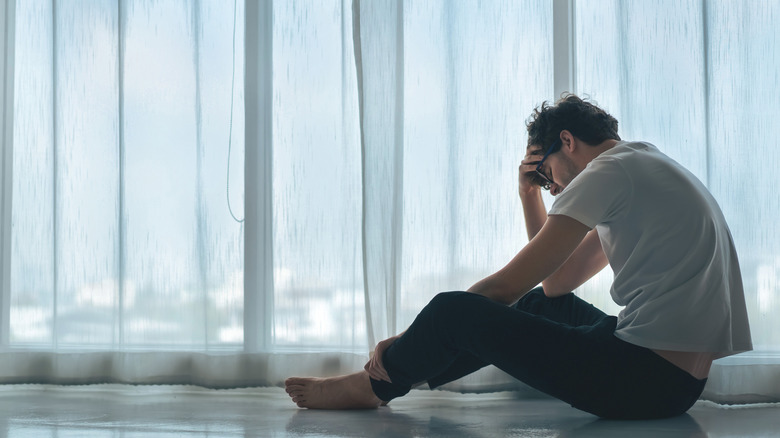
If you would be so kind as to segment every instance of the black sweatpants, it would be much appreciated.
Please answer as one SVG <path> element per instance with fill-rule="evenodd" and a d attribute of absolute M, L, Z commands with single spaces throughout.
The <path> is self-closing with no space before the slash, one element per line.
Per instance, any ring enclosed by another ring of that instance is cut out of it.
<path fill-rule="evenodd" d="M 706 380 L 698 380 L 648 349 L 625 342 L 614 336 L 617 319 L 604 313 L 573 294 L 555 298 L 547 298 L 540 287 L 528 293 L 514 306 L 505 306 L 480 295 L 466 292 L 439 293 L 420 313 L 407 331 L 383 352 L 383 363 L 392 383 L 371 379 L 372 388 L 380 399 L 387 401 L 406 394 L 414 384 L 427 381 L 432 388 L 469 374 L 491 363 L 528 385 L 570 404 L 574 407 L 604 418 L 627 419 L 646 419 L 670 417 L 685 413 L 702 393 Z"/>

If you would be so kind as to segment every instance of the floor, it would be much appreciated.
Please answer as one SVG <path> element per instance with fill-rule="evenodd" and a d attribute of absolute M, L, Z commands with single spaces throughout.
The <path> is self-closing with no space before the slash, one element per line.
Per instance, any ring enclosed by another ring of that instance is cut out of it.
<path fill-rule="evenodd" d="M 462 395 L 437 391 L 413 391 L 409 395 L 375 411 L 312 411 L 296 408 L 280 388 L 228 390 L 210 390 L 194 387 L 99 385 L 76 387 L 64 387 L 40 385 L 0 385 L 0 437 L 348 437 L 627 437 L 767 437 L 780 435 L 780 405 L 764 405 L 724 408 L 708 402 L 698 402 L 687 415 L 668 420 L 636 422 L 604 421 L 576 410 L 561 402 L 550 399 L 517 399 L 513 393 L 473 394 Z"/>

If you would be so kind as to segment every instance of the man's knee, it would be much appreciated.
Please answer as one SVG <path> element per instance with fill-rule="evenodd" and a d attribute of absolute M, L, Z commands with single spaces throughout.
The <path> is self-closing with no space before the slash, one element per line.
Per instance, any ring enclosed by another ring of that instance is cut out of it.
<path fill-rule="evenodd" d="M 524 295 L 518 302 L 529 301 L 534 301 L 539 300 L 550 299 L 546 295 L 542 287 L 541 286 L 531 290 Z"/>
<path fill-rule="evenodd" d="M 481 295 L 468 292 L 458 291 L 451 292 L 442 292 L 437 294 L 426 307 L 430 311 L 451 313 L 465 307 L 466 308 L 470 308 L 476 300 L 489 299 Z"/>
<path fill-rule="evenodd" d="M 540 286 L 530 291 L 523 296 L 515 305 L 516 308 L 521 309 L 528 309 L 533 308 L 551 299 L 551 298 L 546 296 L 542 287 Z"/>
<path fill-rule="evenodd" d="M 491 300 L 483 295 L 467 292 L 456 291 L 454 292 L 443 292 L 436 295 L 422 310 L 419 314 L 416 321 L 438 332 L 444 336 L 448 336 L 463 327 L 477 315 L 481 315 L 480 307 Z"/>
<path fill-rule="evenodd" d="M 468 292 L 458 291 L 452 291 L 450 292 L 441 292 L 434 296 L 430 303 L 434 307 L 446 307 L 451 306 L 456 303 L 463 300 L 465 296 L 474 295 Z"/>

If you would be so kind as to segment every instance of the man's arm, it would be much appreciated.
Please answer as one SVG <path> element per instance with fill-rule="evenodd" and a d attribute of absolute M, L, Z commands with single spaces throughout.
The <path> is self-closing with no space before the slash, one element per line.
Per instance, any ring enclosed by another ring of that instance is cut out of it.
<path fill-rule="evenodd" d="M 543 280 L 542 284 L 545 294 L 550 297 L 561 296 L 574 290 L 596 274 L 607 265 L 607 259 L 604 253 L 596 230 L 592 230 L 562 266 L 550 276 Z M 519 194 L 523 208 L 526 230 L 530 242 L 544 225 L 548 217 L 541 193 L 541 189 L 532 182 L 528 176 L 534 170 L 537 157 L 529 152 L 524 159 L 519 169 Z"/>
<path fill-rule="evenodd" d="M 534 184 L 529 177 L 529 173 L 534 172 L 536 166 L 533 155 L 527 154 L 519 168 L 519 195 L 522 204 L 526 229 L 529 241 L 533 239 L 543 226 L 547 219 L 547 212 L 542 197 L 540 187 Z"/>
<path fill-rule="evenodd" d="M 565 295 L 580 286 L 599 272 L 607 265 L 608 261 L 601 245 L 597 231 L 593 229 L 586 236 L 577 248 L 561 267 L 548 277 L 542 281 L 544 292 L 548 297 L 555 297 Z"/>
<path fill-rule="evenodd" d="M 541 190 L 537 188 L 535 190 L 525 193 L 521 193 L 520 197 L 523 209 L 526 229 L 529 241 L 535 237 L 544 225 L 548 217 L 544 203 L 541 194 Z"/>
<path fill-rule="evenodd" d="M 468 291 L 484 295 L 498 302 L 509 305 L 517 301 L 532 288 L 547 278 L 561 267 L 577 248 L 590 230 L 587 226 L 570 217 L 559 215 L 555 215 L 548 218 L 539 232 L 507 265 L 498 271 L 473 285 Z"/>

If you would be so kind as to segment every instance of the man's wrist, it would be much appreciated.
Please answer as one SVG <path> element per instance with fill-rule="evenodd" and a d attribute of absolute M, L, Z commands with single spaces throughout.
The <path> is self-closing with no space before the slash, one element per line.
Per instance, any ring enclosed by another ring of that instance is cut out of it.
<path fill-rule="evenodd" d="M 519 194 L 521 200 L 524 203 L 528 201 L 534 201 L 541 198 L 541 190 L 538 186 L 534 186 L 534 187 L 530 189 L 525 191 L 521 191 Z"/>

